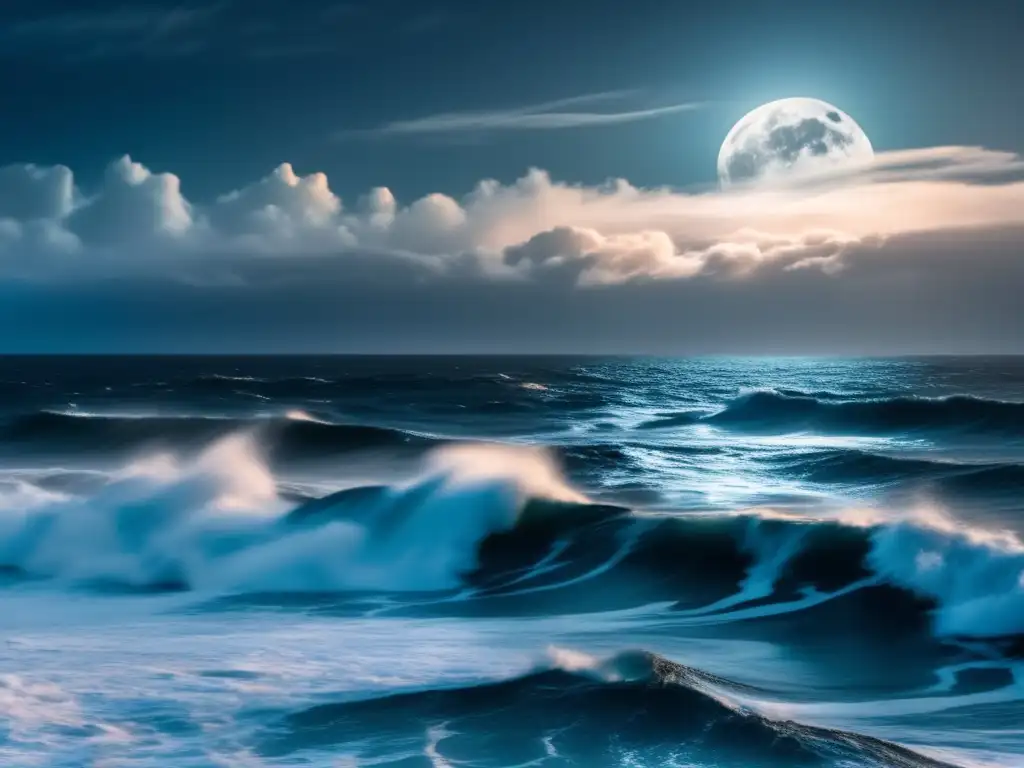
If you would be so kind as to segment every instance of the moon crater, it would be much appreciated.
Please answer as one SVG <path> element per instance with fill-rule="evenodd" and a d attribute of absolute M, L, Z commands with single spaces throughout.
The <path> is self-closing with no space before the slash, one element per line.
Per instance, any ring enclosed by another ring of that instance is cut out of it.
<path fill-rule="evenodd" d="M 870 161 L 874 154 L 869 138 L 851 117 L 834 106 L 820 100 L 804 98 L 791 98 L 765 104 L 744 116 L 730 131 L 721 148 L 718 159 L 718 175 L 723 188 L 738 183 L 769 181 L 835 169 L 844 166 Z"/>

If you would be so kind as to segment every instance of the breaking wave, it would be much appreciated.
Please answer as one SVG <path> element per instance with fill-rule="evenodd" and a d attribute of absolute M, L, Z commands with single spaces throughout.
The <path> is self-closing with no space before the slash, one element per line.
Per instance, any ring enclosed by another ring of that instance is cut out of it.
<path fill-rule="evenodd" d="M 668 601 L 679 621 L 730 622 L 800 611 L 857 593 L 903 606 L 896 612 L 860 598 L 866 624 L 897 620 L 943 637 L 1008 638 L 1024 636 L 1024 545 L 1013 535 L 966 527 L 938 512 L 846 512 L 832 517 L 796 518 L 762 510 L 733 515 L 642 515 L 621 507 L 592 503 L 565 482 L 547 452 L 535 448 L 469 444 L 446 446 L 429 452 L 419 475 L 405 484 L 353 488 L 297 505 L 282 498 L 251 433 L 221 439 L 191 460 L 165 455 L 128 466 L 87 495 L 19 492 L 17 503 L 0 504 L 0 570 L 78 585 L 238 594 L 389 592 L 409 595 L 409 610 L 499 613 L 588 612 Z M 459 597 L 417 604 L 416 594 L 448 593 Z"/>
<path fill-rule="evenodd" d="M 1024 465 L 1014 463 L 982 462 L 972 463 L 914 457 L 893 456 L 856 449 L 827 449 L 805 452 L 799 452 L 769 460 L 772 469 L 785 475 L 820 484 L 912 484 L 916 486 L 928 485 L 940 492 L 989 495 L 1020 491 L 1024 486 Z"/>

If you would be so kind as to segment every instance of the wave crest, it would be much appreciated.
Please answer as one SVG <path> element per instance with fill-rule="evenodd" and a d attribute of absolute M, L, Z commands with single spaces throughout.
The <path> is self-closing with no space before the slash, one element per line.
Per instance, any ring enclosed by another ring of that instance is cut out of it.
<path fill-rule="evenodd" d="M 722 410 L 707 417 L 706 421 L 717 425 L 740 429 L 793 431 L 806 430 L 829 432 L 841 431 L 868 434 L 889 434 L 905 431 L 952 431 L 983 435 L 1019 435 L 1024 427 L 1024 403 L 1003 401 L 966 395 L 957 395 L 935 398 L 909 396 L 883 399 L 853 400 L 838 400 L 833 397 L 772 390 L 761 390 L 742 395 L 732 401 Z"/>
<path fill-rule="evenodd" d="M 261 438 L 278 459 L 319 458 L 327 454 L 369 449 L 410 447 L 427 448 L 440 442 L 424 436 L 388 427 L 330 422 L 300 410 L 291 410 L 280 416 L 270 415 L 245 418 L 191 415 L 176 416 L 107 414 L 43 411 L 18 416 L 0 426 L 0 442 L 24 452 L 36 450 L 49 454 L 77 454 L 82 451 L 108 451 L 128 453 L 154 449 L 195 450 L 215 440 L 227 437 L 241 430 L 251 430 L 261 433 Z"/>
<path fill-rule="evenodd" d="M 593 504 L 566 483 L 547 452 L 527 447 L 464 444 L 435 449 L 414 479 L 404 484 L 353 488 L 297 505 L 281 499 L 254 437 L 247 432 L 220 440 L 190 461 L 166 455 L 130 465 L 86 496 L 18 492 L 18 505 L 0 505 L 0 567 L 32 576 L 140 589 L 186 589 L 217 593 L 333 593 L 359 591 L 419 593 L 461 590 L 462 600 L 435 601 L 429 610 L 512 613 L 600 611 L 668 601 L 681 622 L 731 622 L 802 610 L 880 583 L 907 595 L 906 608 L 941 636 L 999 637 L 1024 635 L 1024 546 L 1012 533 L 996 534 L 965 527 L 938 513 L 906 515 L 849 512 L 833 518 L 796 518 L 762 510 L 734 515 L 644 516 L 619 507 Z M 891 621 L 890 611 L 880 610 L 869 622 Z"/>
<path fill-rule="evenodd" d="M 220 440 L 190 462 L 165 455 L 133 464 L 113 476 L 103 488 L 87 498 L 43 498 L 38 506 L 5 511 L 0 519 L 0 564 L 32 575 L 143 588 L 299 591 L 366 589 L 426 591 L 457 587 L 462 575 L 476 568 L 479 543 L 491 534 L 514 527 L 521 511 L 533 495 L 557 501 L 581 503 L 586 500 L 562 481 L 545 453 L 529 448 L 466 446 L 438 451 L 427 460 L 422 474 L 407 485 L 385 488 L 373 499 L 364 488 L 356 506 L 349 491 L 294 509 L 277 496 L 275 484 L 251 435 L 239 434 Z"/>
<path fill-rule="evenodd" d="M 276 758 L 304 750 L 345 745 L 360 757 L 382 758 L 390 765 L 431 755 L 434 766 L 481 760 L 494 766 L 553 765 L 623 766 L 636 765 L 761 765 L 774 768 L 856 765 L 868 768 L 940 768 L 944 765 L 892 743 L 852 733 L 771 719 L 737 703 L 727 692 L 735 684 L 652 653 L 638 651 L 576 667 L 555 664 L 523 676 L 472 686 L 423 690 L 369 699 L 319 705 L 287 716 L 279 729 L 263 741 L 261 752 Z"/>

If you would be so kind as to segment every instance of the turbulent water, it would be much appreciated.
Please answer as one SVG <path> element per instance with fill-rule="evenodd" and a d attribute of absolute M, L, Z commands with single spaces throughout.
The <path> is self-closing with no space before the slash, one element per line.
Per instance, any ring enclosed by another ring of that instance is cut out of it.
<path fill-rule="evenodd" d="M 0 361 L 0 763 L 13 766 L 368 766 L 458 768 L 661 766 L 722 768 L 1024 766 L 1024 359 L 788 360 L 673 360 L 474 358 L 25 358 Z"/>

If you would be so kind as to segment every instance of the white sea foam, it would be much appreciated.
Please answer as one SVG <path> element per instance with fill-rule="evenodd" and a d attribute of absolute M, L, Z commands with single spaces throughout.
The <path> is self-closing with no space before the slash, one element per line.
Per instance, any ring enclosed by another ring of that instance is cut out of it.
<path fill-rule="evenodd" d="M 328 424 L 331 423 L 317 418 L 305 411 L 300 409 L 291 409 L 285 412 L 285 418 L 292 421 L 308 422 L 322 424 Z"/>
<path fill-rule="evenodd" d="M 962 523 L 935 505 L 921 503 L 907 509 L 850 508 L 824 518 L 813 518 L 815 522 L 830 521 L 865 530 L 872 544 L 867 564 L 881 579 L 937 602 L 933 631 L 940 636 L 994 637 L 1024 633 L 1024 544 L 1014 532 L 988 529 Z M 765 510 L 756 513 L 764 517 L 796 517 Z"/>
<path fill-rule="evenodd" d="M 472 445 L 440 449 L 427 457 L 423 470 L 412 482 L 394 488 L 360 520 L 334 520 L 308 529 L 284 524 L 284 517 L 292 506 L 278 497 L 275 483 L 251 435 L 239 434 L 220 440 L 191 461 L 160 454 L 133 463 L 112 475 L 108 484 L 88 498 L 42 496 L 13 509 L 0 504 L 0 563 L 37 575 L 73 581 L 109 582 L 134 587 L 178 585 L 199 590 L 300 590 L 377 589 L 423 591 L 457 586 L 461 575 L 475 566 L 478 545 L 488 534 L 513 527 L 527 498 L 537 496 L 567 501 L 585 499 L 564 482 L 544 452 L 530 448 Z"/>
<path fill-rule="evenodd" d="M 252 435 L 242 432 L 219 441 L 193 459 L 163 454 L 140 459 L 112 474 L 101 490 L 82 498 L 53 493 L 20 481 L 0 491 L 0 565 L 13 566 L 33 575 L 65 580 L 110 582 L 132 587 L 177 586 L 206 591 L 322 591 L 353 589 L 428 591 L 459 586 L 462 575 L 476 567 L 478 546 L 488 535 L 514 527 L 528 497 L 583 503 L 587 499 L 568 485 L 545 451 L 525 446 L 457 445 L 437 449 L 427 456 L 421 472 L 407 483 L 389 488 L 361 515 L 325 516 L 318 526 L 291 526 L 283 521 L 293 505 L 277 496 L 276 484 Z M 935 601 L 936 634 L 987 637 L 1024 633 L 1024 545 L 1015 535 L 965 526 L 933 508 L 923 507 L 904 513 L 848 510 L 823 521 L 862 528 L 871 543 L 867 564 L 877 577 Z M 768 596 L 789 562 L 805 545 L 806 525 L 778 528 L 759 524 L 783 515 L 764 509 L 751 513 L 746 538 L 736 544 L 750 553 L 753 562 L 735 594 L 705 608 L 679 613 L 679 620 L 747 615 L 743 604 Z M 630 551 L 628 537 L 614 558 L 575 580 L 606 572 Z M 812 592 L 789 604 L 789 610 L 820 602 L 830 596 Z M 779 604 L 754 610 L 777 612 Z"/>

